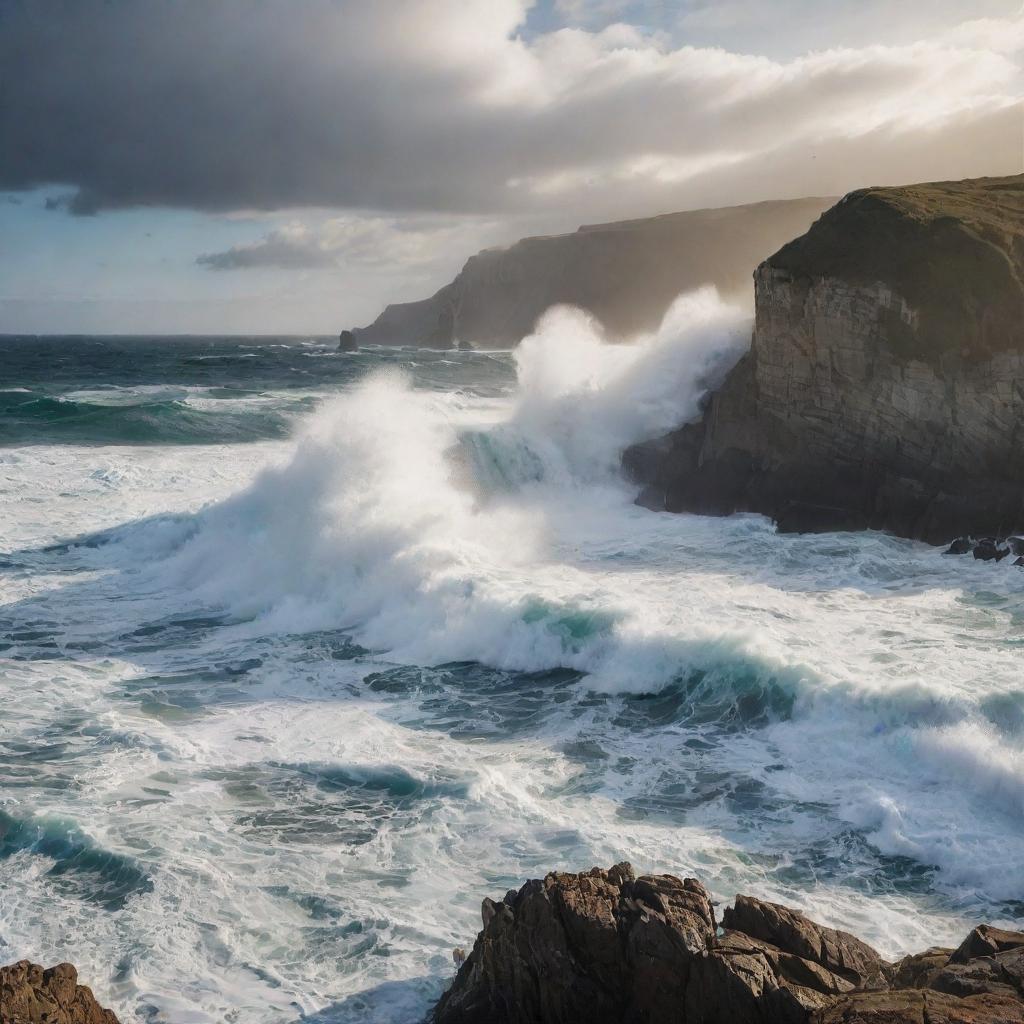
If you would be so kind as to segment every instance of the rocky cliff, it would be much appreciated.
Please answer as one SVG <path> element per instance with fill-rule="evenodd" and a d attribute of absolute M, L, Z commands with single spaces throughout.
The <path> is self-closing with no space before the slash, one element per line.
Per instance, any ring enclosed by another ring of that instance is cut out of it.
<path fill-rule="evenodd" d="M 699 881 L 666 875 L 637 877 L 628 863 L 578 874 L 553 873 L 508 893 L 501 902 L 483 900 L 483 927 L 469 956 L 433 1012 L 433 1024 L 829 1024 L 1022 1024 L 1024 1020 L 1024 934 L 979 926 L 957 950 L 934 948 L 892 964 L 851 934 L 818 925 L 796 910 L 740 895 L 718 923 L 709 894 Z"/>
<path fill-rule="evenodd" d="M 119 1024 L 113 1012 L 100 1006 L 89 988 L 78 984 L 77 971 L 72 965 L 65 963 L 47 969 L 27 961 L 19 962 L 0 968 L 0 1024 Z"/>
<path fill-rule="evenodd" d="M 625 466 L 644 487 L 641 501 L 651 507 L 715 514 L 748 511 L 766 513 L 791 530 L 877 528 L 938 543 L 963 533 L 1005 535 L 1024 526 L 1024 175 L 853 192 L 824 214 L 807 233 L 782 248 L 758 267 L 754 275 L 755 325 L 752 346 L 708 405 L 700 422 L 626 452 Z"/>
<path fill-rule="evenodd" d="M 507 248 L 486 250 L 471 258 L 456 279 L 426 300 L 389 306 L 373 324 L 356 332 L 360 344 L 414 344 L 444 348 L 458 341 L 481 347 L 509 348 L 531 332 L 539 316 L 553 305 L 568 303 L 591 311 L 614 336 L 626 337 L 655 328 L 677 294 L 710 283 L 728 298 L 749 303 L 749 275 L 763 256 L 805 229 L 833 200 L 812 198 L 670 214 L 659 217 L 584 227 L 571 234 L 524 239 Z"/>

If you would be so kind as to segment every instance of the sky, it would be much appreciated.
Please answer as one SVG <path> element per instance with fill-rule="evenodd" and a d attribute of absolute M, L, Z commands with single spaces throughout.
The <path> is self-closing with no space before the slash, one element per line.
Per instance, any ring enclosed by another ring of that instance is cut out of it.
<path fill-rule="evenodd" d="M 0 333 L 249 333 L 326 334 L 370 322 L 386 304 L 430 295 L 480 248 L 602 221 L 775 198 L 835 195 L 863 186 L 1024 172 L 1024 6 L 1014 0 L 433 0 L 0 0 Z"/>

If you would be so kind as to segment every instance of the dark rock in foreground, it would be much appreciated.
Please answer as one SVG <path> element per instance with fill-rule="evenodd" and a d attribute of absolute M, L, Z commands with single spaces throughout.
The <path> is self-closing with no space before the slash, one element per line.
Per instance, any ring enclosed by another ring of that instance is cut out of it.
<path fill-rule="evenodd" d="M 873 528 L 941 544 L 964 534 L 1003 536 L 1024 529 L 1024 448 L 1019 441 L 1024 415 L 1024 176 L 854 191 L 822 216 L 809 231 L 764 261 L 755 272 L 755 326 L 752 346 L 708 404 L 702 420 L 627 453 L 624 466 L 644 488 L 639 502 L 649 507 L 712 514 L 748 511 L 771 515 L 782 531 L 822 531 Z"/>
<path fill-rule="evenodd" d="M 470 955 L 432 1014 L 433 1024 L 787 1024 L 1022 1024 L 1024 1020 L 1024 934 L 983 927 L 976 929 L 956 951 L 933 949 L 891 965 L 869 946 L 848 933 L 823 927 L 789 908 L 742 896 L 725 913 L 719 931 L 709 894 L 699 881 L 666 875 L 636 877 L 629 864 L 577 874 L 553 873 L 508 893 L 501 902 L 483 900 L 483 926 Z"/>
<path fill-rule="evenodd" d="M 77 970 L 67 962 L 47 969 L 23 960 L 0 969 L 0 1024 L 119 1024 L 113 1012 L 100 1006 L 89 988 L 77 984 Z"/>

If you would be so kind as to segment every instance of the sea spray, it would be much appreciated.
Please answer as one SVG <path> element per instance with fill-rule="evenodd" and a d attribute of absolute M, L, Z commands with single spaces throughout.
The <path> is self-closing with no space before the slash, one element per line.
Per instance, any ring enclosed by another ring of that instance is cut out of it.
<path fill-rule="evenodd" d="M 589 504 L 620 506 L 625 492 L 616 470 L 622 448 L 693 413 L 717 370 L 737 352 L 745 321 L 707 288 L 675 302 L 659 331 L 628 346 L 607 344 L 595 322 L 576 310 L 551 310 L 515 357 L 520 385 L 507 420 L 478 428 L 451 396 L 415 391 L 400 373 L 373 374 L 346 396 L 328 402 L 305 424 L 289 462 L 266 470 L 246 492 L 203 514 L 198 529 L 167 566 L 173 577 L 208 605 L 228 608 L 237 619 L 258 619 L 261 631 L 297 632 L 334 627 L 350 628 L 363 644 L 417 663 L 467 659 L 521 671 L 566 666 L 589 672 L 596 686 L 656 689 L 705 662 L 704 649 L 723 643 L 716 631 L 683 638 L 636 621 L 634 610 L 611 594 L 590 593 L 586 576 L 570 571 L 548 580 L 561 539 L 550 534 L 546 513 L 590 489 Z M 448 452 L 475 436 L 476 467 L 486 471 L 469 492 L 457 485 Z M 497 475 L 506 485 L 503 500 L 475 501 Z M 542 593 L 521 585 L 535 574 Z"/>
<path fill-rule="evenodd" d="M 107 991 L 122 1018 L 287 1023 L 302 1015 L 346 1022 L 417 1020 L 451 977 L 451 948 L 469 943 L 479 926 L 479 893 L 500 892 L 544 871 L 631 859 L 641 870 L 700 875 L 722 900 L 741 890 L 792 904 L 895 955 L 936 942 L 955 944 L 977 920 L 1011 923 L 1020 910 L 1022 747 L 1019 622 L 1024 621 L 1024 577 L 1015 569 L 945 558 L 935 549 L 875 533 L 781 537 L 764 518 L 671 516 L 641 510 L 617 474 L 617 446 L 673 426 L 699 404 L 716 328 L 683 303 L 701 329 L 662 330 L 633 349 L 609 343 L 592 324 L 559 349 L 574 314 L 558 314 L 520 354 L 369 351 L 346 357 L 294 345 L 235 356 L 154 347 L 133 374 L 174 387 L 211 385 L 194 375 L 230 372 L 261 396 L 304 380 L 300 398 L 321 403 L 287 441 L 220 444 L 215 428 L 204 445 L 31 445 L 0 452 L 2 562 L 0 808 L 19 829 L 4 861 L 0 925 L 11 959 L 71 960 Z M 745 344 L 746 324 L 722 312 L 721 348 L 733 355 Z M 88 396 L 98 381 L 84 372 L 64 389 Z M 487 451 L 490 476 L 456 453 Z"/>
<path fill-rule="evenodd" d="M 563 306 L 551 310 L 542 317 L 534 334 L 524 340 L 514 353 L 518 382 L 517 404 L 507 427 L 544 456 L 547 479 L 560 483 L 599 483 L 617 474 L 621 453 L 630 443 L 662 433 L 697 416 L 700 400 L 738 358 L 749 341 L 750 320 L 736 308 L 722 302 L 712 287 L 679 297 L 671 306 L 657 331 L 626 344 L 609 344 L 597 322 L 583 311 Z"/>

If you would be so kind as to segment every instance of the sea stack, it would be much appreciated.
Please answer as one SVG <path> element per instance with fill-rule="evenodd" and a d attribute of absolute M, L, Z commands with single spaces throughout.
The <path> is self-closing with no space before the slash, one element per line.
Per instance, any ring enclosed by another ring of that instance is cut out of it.
<path fill-rule="evenodd" d="M 345 352 L 357 352 L 359 347 L 353 330 L 342 330 L 339 335 L 339 341 L 338 350 Z"/>
<path fill-rule="evenodd" d="M 752 511 L 772 516 L 782 530 L 804 531 L 873 528 L 941 544 L 963 534 L 1005 537 L 1024 528 L 1024 240 L 1024 175 L 855 191 L 825 213 L 808 232 L 766 259 L 755 271 L 755 321 L 752 346 L 707 405 L 702 420 L 627 451 L 624 466 L 643 487 L 640 502 L 654 508 L 712 514 Z"/>

